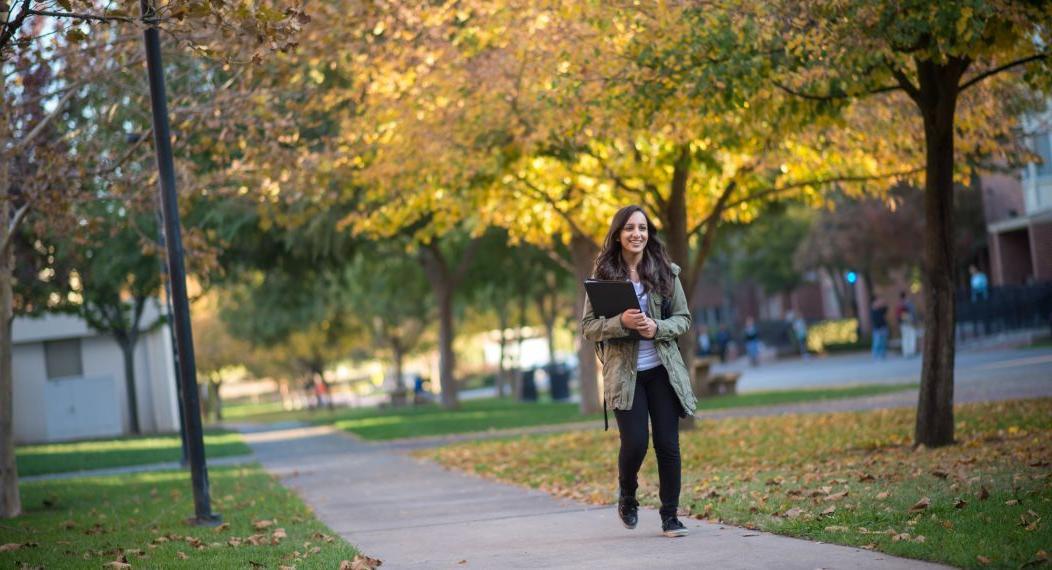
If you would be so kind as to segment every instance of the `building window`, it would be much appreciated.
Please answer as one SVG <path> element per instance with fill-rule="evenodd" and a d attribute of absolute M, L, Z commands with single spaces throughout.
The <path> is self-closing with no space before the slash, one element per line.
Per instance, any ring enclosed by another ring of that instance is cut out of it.
<path fill-rule="evenodd" d="M 71 377 L 79 377 L 83 375 L 83 369 L 80 339 L 67 339 L 69 340 L 45 341 L 44 345 L 46 372 L 48 380 Z"/>
<path fill-rule="evenodd" d="M 1034 135 L 1035 144 L 1034 152 L 1041 157 L 1042 162 L 1036 165 L 1037 176 L 1052 176 L 1052 139 L 1052 133 L 1046 132 Z"/>

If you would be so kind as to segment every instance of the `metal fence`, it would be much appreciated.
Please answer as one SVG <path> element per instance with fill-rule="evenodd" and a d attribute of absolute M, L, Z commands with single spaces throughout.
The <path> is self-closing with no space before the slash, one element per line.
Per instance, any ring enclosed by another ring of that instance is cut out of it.
<path fill-rule="evenodd" d="M 1033 328 L 1045 326 L 1052 327 L 1052 281 L 1040 284 L 993 287 L 984 295 L 968 290 L 959 291 L 957 295 L 956 309 L 958 326 L 963 325 L 982 335 L 1014 330 Z"/>

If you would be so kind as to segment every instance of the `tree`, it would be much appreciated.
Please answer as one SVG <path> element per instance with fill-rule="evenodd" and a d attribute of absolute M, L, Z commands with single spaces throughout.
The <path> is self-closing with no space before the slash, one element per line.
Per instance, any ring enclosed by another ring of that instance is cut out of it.
<path fill-rule="evenodd" d="M 783 55 L 785 67 L 793 72 L 778 85 L 787 92 L 818 105 L 835 108 L 847 101 L 903 92 L 921 120 L 923 131 L 925 243 L 924 295 L 927 314 L 922 371 L 914 443 L 934 447 L 954 443 L 953 396 L 955 343 L 954 256 L 954 180 L 968 174 L 965 165 L 955 159 L 958 142 L 968 151 L 994 151 L 994 144 L 1011 138 L 997 136 L 1014 123 L 1012 109 L 1002 105 L 1010 98 L 1012 83 L 1022 79 L 1034 88 L 1047 91 L 1052 75 L 1048 47 L 1052 38 L 1052 15 L 1043 3 L 1012 1 L 951 2 L 841 2 L 814 0 L 805 3 L 785 2 L 773 5 L 768 23 L 786 32 L 779 37 L 772 35 L 760 44 Z"/>
<path fill-rule="evenodd" d="M 394 405 L 405 404 L 407 389 L 404 383 L 404 360 L 414 352 L 431 319 L 433 307 L 428 294 L 430 288 L 418 263 L 394 244 L 377 244 L 376 249 L 368 253 L 362 251 L 344 271 L 345 288 L 340 294 L 346 297 L 347 306 L 354 307 L 353 317 L 358 327 L 371 331 L 374 344 L 386 350 L 390 355 L 395 381 L 395 393 L 391 395 Z"/>
<path fill-rule="evenodd" d="M 769 294 L 788 293 L 803 282 L 802 271 L 794 265 L 794 254 L 811 227 L 815 216 L 812 210 L 796 205 L 773 204 L 754 222 L 743 230 L 741 261 L 733 268 L 738 280 L 751 279 L 757 283 Z"/>

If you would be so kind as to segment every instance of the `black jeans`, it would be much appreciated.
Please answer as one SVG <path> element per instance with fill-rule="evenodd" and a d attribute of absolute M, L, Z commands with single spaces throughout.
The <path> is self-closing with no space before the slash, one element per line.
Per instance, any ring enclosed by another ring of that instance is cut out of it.
<path fill-rule="evenodd" d="M 646 454 L 648 446 L 648 415 L 653 427 L 653 439 L 658 465 L 662 517 L 673 515 L 677 512 L 681 482 L 681 461 L 679 445 L 679 418 L 682 412 L 682 406 L 670 383 L 667 371 L 662 365 L 656 368 L 637 373 L 634 400 L 631 410 L 615 410 L 615 417 L 620 431 L 620 448 L 618 460 L 620 489 L 623 495 L 634 496 L 638 486 L 637 475 Z"/>

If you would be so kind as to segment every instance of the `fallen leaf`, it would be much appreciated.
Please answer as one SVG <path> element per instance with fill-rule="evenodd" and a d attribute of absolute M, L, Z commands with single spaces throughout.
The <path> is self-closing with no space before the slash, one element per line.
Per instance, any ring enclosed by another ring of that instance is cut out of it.
<path fill-rule="evenodd" d="M 248 561 L 252 568 L 265 568 L 265 565 L 261 563 L 250 560 Z"/>
<path fill-rule="evenodd" d="M 919 543 L 923 543 L 926 542 L 926 537 L 923 535 L 918 535 L 913 538 L 913 542 Z"/>
<path fill-rule="evenodd" d="M 849 528 L 845 526 L 835 525 L 830 525 L 832 526 L 827 526 L 823 529 L 828 532 L 848 532 Z"/>
<path fill-rule="evenodd" d="M 836 510 L 835 506 L 831 505 L 820 513 L 820 516 L 826 516 L 834 514 Z"/>
<path fill-rule="evenodd" d="M 885 491 L 880 493 L 876 494 L 876 499 L 881 500 L 887 499 L 889 495 L 889 492 Z"/>
<path fill-rule="evenodd" d="M 185 553 L 181 551 L 177 551 L 177 557 L 182 560 L 186 560 L 190 557 Z"/>
<path fill-rule="evenodd" d="M 930 500 L 927 496 L 919 500 L 912 506 L 908 510 L 908 512 L 919 512 L 925 510 L 930 504 Z"/>
<path fill-rule="evenodd" d="M 382 565 L 382 562 L 378 559 L 368 557 L 358 553 L 352 561 L 344 560 L 340 561 L 339 570 L 372 570 Z"/>
<path fill-rule="evenodd" d="M 966 506 L 967 502 L 962 499 L 959 498 L 955 500 L 954 507 L 958 509 L 960 509 Z"/>
<path fill-rule="evenodd" d="M 1019 501 L 1016 499 L 1011 499 L 1006 501 L 1005 500 L 1005 505 L 1011 506 L 1018 505 Z"/>
<path fill-rule="evenodd" d="M 979 555 L 976 556 L 977 560 L 980 564 L 985 565 L 989 565 L 991 561 L 991 559 L 985 556 Z"/>
<path fill-rule="evenodd" d="M 941 470 L 938 469 L 936 470 L 931 471 L 931 475 L 941 479 L 945 479 L 948 478 L 949 474 L 948 472 Z"/>
<path fill-rule="evenodd" d="M 861 548 L 869 550 L 872 550 L 876 549 L 877 545 L 876 543 L 868 543 L 870 544 L 862 545 Z"/>
<path fill-rule="evenodd" d="M 7 552 L 14 551 L 20 549 L 23 545 L 20 543 L 9 543 L 0 545 L 0 552 Z"/>
<path fill-rule="evenodd" d="M 274 520 L 258 520 L 253 522 L 253 525 L 256 530 L 262 530 L 268 528 L 274 524 Z"/>
<path fill-rule="evenodd" d="M 213 532 L 218 533 L 223 532 L 229 529 L 230 528 L 230 524 L 229 522 L 225 522 L 213 528 Z"/>
<path fill-rule="evenodd" d="M 273 539 L 278 539 L 278 540 L 286 538 L 287 534 L 284 528 L 278 528 L 273 531 L 272 536 Z"/>
<path fill-rule="evenodd" d="M 909 541 L 910 537 L 909 533 L 898 533 L 891 537 L 893 542 L 905 541 Z"/>
<path fill-rule="evenodd" d="M 989 493 L 985 486 L 981 486 L 978 495 L 979 500 L 982 501 L 986 500 L 989 496 Z"/>
<path fill-rule="evenodd" d="M 835 501 L 845 497 L 848 495 L 848 491 L 847 490 L 831 494 L 826 497 L 826 500 Z"/>
<path fill-rule="evenodd" d="M 123 570 L 132 569 L 131 565 L 125 562 L 115 561 L 111 561 L 103 566 L 117 570 Z"/>
<path fill-rule="evenodd" d="M 858 479 L 859 482 L 871 482 L 876 480 L 874 476 L 870 474 L 866 473 L 861 475 L 860 475 Z"/>
<path fill-rule="evenodd" d="M 466 564 L 467 562 L 467 560 L 465 559 L 463 559 L 459 561 L 458 564 Z"/>
<path fill-rule="evenodd" d="M 791 519 L 795 518 L 802 514 L 802 509 L 795 507 L 785 511 L 784 516 Z"/>

